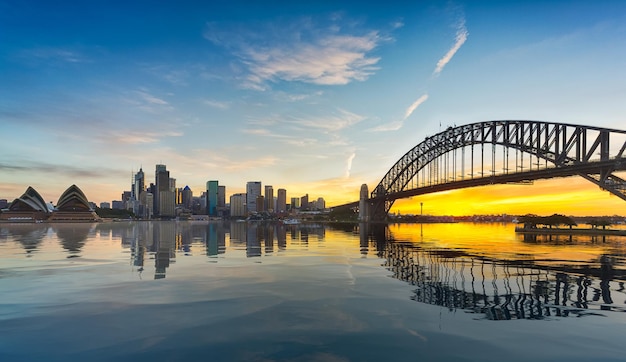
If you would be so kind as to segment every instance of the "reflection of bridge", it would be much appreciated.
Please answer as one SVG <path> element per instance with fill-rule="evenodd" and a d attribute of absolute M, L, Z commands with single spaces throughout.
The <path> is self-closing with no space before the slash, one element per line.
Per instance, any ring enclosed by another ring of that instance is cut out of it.
<path fill-rule="evenodd" d="M 361 221 L 384 221 L 395 200 L 423 194 L 455 189 L 495 184 L 529 182 L 535 180 L 578 175 L 619 197 L 626 200 L 626 181 L 613 173 L 626 170 L 626 131 L 589 126 L 533 121 L 488 121 L 453 127 L 427 138 L 403 155 L 390 169 L 368 197 L 362 197 L 362 201 L 341 206 L 359 207 Z"/>
<path fill-rule="evenodd" d="M 367 255 L 369 247 L 375 249 L 379 257 L 384 259 L 384 266 L 392 273 L 392 277 L 406 282 L 414 287 L 412 299 L 416 301 L 474 313 L 484 313 L 488 319 L 541 319 L 552 316 L 566 317 L 571 314 L 579 316 L 596 314 L 600 311 L 626 312 L 624 305 L 626 273 L 623 254 L 610 251 L 600 256 L 596 262 L 578 266 L 552 262 L 548 260 L 535 260 L 531 258 L 503 259 L 481 252 L 476 253 L 468 250 L 443 248 L 425 243 L 404 242 L 394 241 L 394 236 L 385 225 L 360 225 L 361 252 Z"/>

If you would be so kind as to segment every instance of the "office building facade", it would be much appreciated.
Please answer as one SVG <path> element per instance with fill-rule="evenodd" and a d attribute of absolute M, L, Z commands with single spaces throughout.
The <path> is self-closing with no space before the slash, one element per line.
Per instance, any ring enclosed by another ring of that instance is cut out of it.
<path fill-rule="evenodd" d="M 249 181 L 246 186 L 246 205 L 248 212 L 257 212 L 257 198 L 262 195 L 261 190 L 262 186 L 260 181 Z"/>

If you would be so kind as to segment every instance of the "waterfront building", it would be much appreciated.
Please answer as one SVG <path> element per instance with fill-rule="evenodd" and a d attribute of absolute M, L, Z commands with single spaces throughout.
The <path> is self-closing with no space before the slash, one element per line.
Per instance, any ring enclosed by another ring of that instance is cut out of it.
<path fill-rule="evenodd" d="M 247 212 L 246 207 L 246 193 L 235 193 L 230 198 L 230 213 L 231 217 L 241 217 L 246 216 Z"/>
<path fill-rule="evenodd" d="M 159 217 L 171 218 L 176 216 L 175 211 L 176 207 L 175 196 L 175 192 L 167 190 L 169 191 L 160 191 L 159 194 Z"/>
<path fill-rule="evenodd" d="M 193 193 L 189 186 L 187 184 L 184 189 L 183 187 L 182 194 L 182 204 L 183 208 L 188 210 L 192 210 L 193 204 Z"/>
<path fill-rule="evenodd" d="M 219 186 L 218 184 L 218 207 L 224 207 L 226 206 L 225 199 L 226 191 L 225 186 Z"/>
<path fill-rule="evenodd" d="M 132 204 L 131 199 L 132 201 L 131 192 L 132 191 L 124 191 L 122 194 L 123 209 L 132 209 Z"/>
<path fill-rule="evenodd" d="M 9 203 L 8 205 L 8 200 L 6 199 L 0 199 L 0 209 L 4 209 L 8 207 Z"/>
<path fill-rule="evenodd" d="M 124 205 L 123 201 L 117 200 L 113 200 L 111 204 L 112 209 L 120 210 L 124 209 Z"/>
<path fill-rule="evenodd" d="M 102 209 L 109 209 L 111 208 L 111 204 L 108 202 L 101 202 L 99 207 Z"/>
<path fill-rule="evenodd" d="M 139 213 L 136 215 L 144 219 L 152 219 L 153 215 L 153 211 L 154 197 L 152 193 L 144 191 L 140 195 L 140 202 Z"/>
<path fill-rule="evenodd" d="M 309 195 L 307 194 L 301 197 L 300 208 L 304 210 L 310 209 L 309 208 Z"/>
<path fill-rule="evenodd" d="M 257 207 L 256 200 L 257 202 L 257 197 L 261 195 L 261 188 L 262 186 L 260 181 L 251 181 L 247 182 L 246 189 L 246 204 L 248 212 L 257 212 Z"/>
<path fill-rule="evenodd" d="M 160 209 L 160 198 L 161 192 L 165 191 L 169 191 L 170 187 L 170 178 L 169 171 L 167 171 L 166 166 L 167 165 L 157 164 L 155 168 L 155 190 L 153 191 L 154 199 L 154 215 L 159 215 Z"/>
<path fill-rule="evenodd" d="M 316 209 L 319 210 L 324 210 L 325 208 L 325 201 L 323 197 L 319 197 L 316 202 Z"/>
<path fill-rule="evenodd" d="M 265 199 L 264 211 L 273 212 L 274 210 L 274 203 L 273 188 L 270 184 L 265 186 L 265 190 L 264 201 Z"/>
<path fill-rule="evenodd" d="M 291 210 L 299 209 L 300 207 L 300 198 L 294 197 L 293 198 L 292 196 L 290 206 L 291 204 Z"/>
<path fill-rule="evenodd" d="M 143 171 L 141 167 L 140 169 L 134 176 L 134 181 L 132 189 L 132 193 L 131 195 L 134 200 L 139 200 L 140 198 L 141 192 L 144 191 L 145 185 L 145 176 Z"/>
<path fill-rule="evenodd" d="M 213 217 L 217 216 L 218 200 L 219 184 L 217 180 L 211 180 L 206 183 L 207 207 L 207 215 Z"/>
<path fill-rule="evenodd" d="M 287 210 L 286 202 L 287 198 L 286 194 L 286 190 L 282 188 L 279 188 L 277 192 L 277 196 L 276 205 L 275 209 L 276 213 L 285 213 Z"/>
<path fill-rule="evenodd" d="M 16 199 L 8 206 L 8 210 L 4 211 L 0 214 L 0 220 L 14 222 L 31 222 L 42 221 L 48 219 L 52 210 L 51 206 L 46 203 L 38 192 L 33 187 L 29 186 L 22 196 Z"/>
<path fill-rule="evenodd" d="M 264 210 L 265 212 L 264 208 L 265 204 L 264 197 L 263 195 L 258 195 L 256 201 L 256 210 L 254 210 L 258 213 L 262 213 Z"/>
<path fill-rule="evenodd" d="M 61 195 L 55 209 L 48 220 L 52 222 L 88 222 L 99 221 L 100 219 L 91 207 L 89 202 L 80 188 L 76 185 L 72 185 Z"/>

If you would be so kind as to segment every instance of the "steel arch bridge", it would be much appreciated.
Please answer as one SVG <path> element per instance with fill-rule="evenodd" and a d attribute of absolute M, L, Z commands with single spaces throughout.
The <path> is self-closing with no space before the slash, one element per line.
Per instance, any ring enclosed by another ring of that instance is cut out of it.
<path fill-rule="evenodd" d="M 428 137 L 405 154 L 393 165 L 361 206 L 367 206 L 367 221 L 384 221 L 395 200 L 428 193 L 483 185 L 509 183 L 528 183 L 534 180 L 578 175 L 626 201 L 626 181 L 613 173 L 626 170 L 626 131 L 599 127 L 540 121 L 512 120 L 500 120 L 473 123 L 457 127 L 450 127 L 434 136 Z"/>

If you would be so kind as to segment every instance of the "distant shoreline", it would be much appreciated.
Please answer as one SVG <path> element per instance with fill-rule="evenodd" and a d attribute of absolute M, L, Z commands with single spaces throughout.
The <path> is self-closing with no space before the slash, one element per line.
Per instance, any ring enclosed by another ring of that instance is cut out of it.
<path fill-rule="evenodd" d="M 554 234 L 577 235 L 613 235 L 626 236 L 626 230 L 620 229 L 609 229 L 587 228 L 535 228 L 533 229 L 520 227 L 516 227 L 515 230 L 516 233 L 532 234 Z"/>

